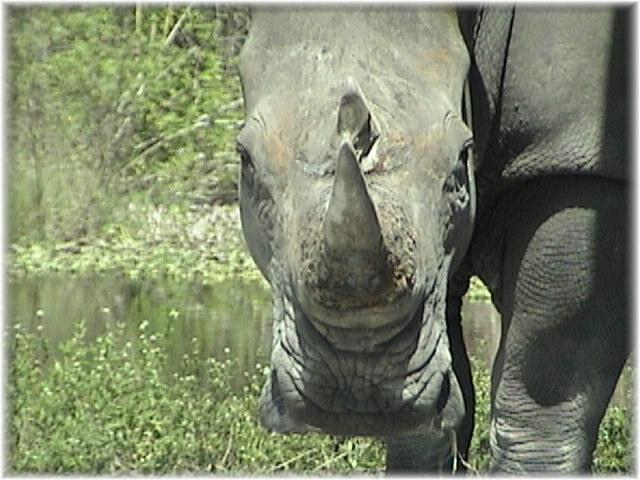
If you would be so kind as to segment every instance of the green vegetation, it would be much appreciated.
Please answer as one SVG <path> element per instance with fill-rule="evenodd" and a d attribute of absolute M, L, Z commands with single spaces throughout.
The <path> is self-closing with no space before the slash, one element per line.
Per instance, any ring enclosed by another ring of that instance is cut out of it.
<path fill-rule="evenodd" d="M 11 246 L 12 261 L 8 268 L 12 275 L 75 274 L 117 272 L 132 278 L 166 278 L 182 280 L 196 280 L 208 283 L 228 278 L 262 279 L 261 275 L 247 252 L 240 230 L 238 205 L 225 205 L 208 208 L 204 207 L 184 211 L 178 207 L 170 208 L 146 206 L 130 208 L 138 220 L 130 219 L 128 223 L 112 224 L 105 226 L 101 236 L 88 241 L 42 242 L 25 245 L 15 244 Z"/>
<path fill-rule="evenodd" d="M 244 9 L 139 6 L 85 8 L 11 7 L 9 11 L 10 145 L 9 214 L 9 241 L 27 250 L 38 243 L 49 258 L 60 245 L 99 243 L 115 233 L 133 231 L 147 219 L 146 214 L 155 210 L 187 213 L 191 207 L 231 201 L 235 198 L 236 158 L 234 147 L 236 131 L 242 119 L 241 93 L 235 66 L 235 57 L 249 17 Z"/>
<path fill-rule="evenodd" d="M 233 359 L 202 358 L 196 340 L 190 353 L 184 355 L 179 369 L 169 364 L 164 345 L 166 336 L 148 331 L 148 323 L 142 322 L 137 342 L 128 342 L 122 323 L 113 327 L 95 341 L 86 341 L 84 324 L 79 322 L 75 335 L 56 353 L 42 335 L 28 333 L 15 326 L 9 376 L 10 409 L 8 466 L 12 473 L 171 473 L 234 472 L 257 473 L 290 472 L 377 473 L 384 469 L 384 450 L 381 442 L 371 438 L 340 438 L 322 435 L 280 435 L 266 433 L 257 423 L 257 400 L 268 370 L 257 364 L 256 373 L 246 373 L 246 383 L 240 392 L 232 390 Z M 630 472 L 632 451 L 629 412 L 619 407 L 609 408 L 601 429 L 595 463 L 596 472 Z M 470 466 L 482 473 L 488 467 L 489 386 L 488 373 L 474 362 L 478 403 L 475 434 L 471 449 Z"/>
<path fill-rule="evenodd" d="M 470 300 L 477 302 L 483 301 L 482 302 L 486 301 L 487 302 L 491 300 L 491 296 L 487 288 L 484 284 L 479 278 L 474 276 L 470 280 L 468 292 L 467 294 Z"/>
<path fill-rule="evenodd" d="M 266 371 L 247 376 L 247 383 L 242 392 L 234 392 L 231 387 L 232 360 L 202 359 L 195 342 L 191 353 L 183 357 L 180 373 L 170 374 L 162 336 L 151 334 L 142 323 L 136 344 L 127 343 L 122 324 L 93 342 L 85 342 L 83 325 L 79 324 L 77 334 L 63 346 L 60 358 L 48 362 L 51 351 L 45 339 L 40 336 L 25 333 L 17 326 L 10 375 L 10 471 L 24 473 L 105 473 L 128 472 L 157 473 L 204 472 L 351 471 L 374 471 L 381 468 L 383 454 L 380 443 L 369 439 L 334 438 L 318 435 L 300 435 L 284 436 L 266 433 L 257 423 L 257 400 Z"/>
<path fill-rule="evenodd" d="M 248 14 L 245 8 L 176 6 L 138 6 L 88 8 L 72 7 L 11 6 L 8 11 L 9 147 L 9 275 L 74 274 L 117 272 L 138 279 L 164 278 L 211 283 L 230 277 L 260 278 L 240 236 L 236 199 L 237 162 L 233 142 L 243 114 L 235 59 L 246 32 Z M 384 461 L 382 445 L 373 439 L 267 434 L 257 424 L 257 399 L 266 371 L 260 366 L 248 375 L 243 391 L 233 391 L 231 377 L 235 360 L 203 358 L 196 342 L 177 370 L 166 354 L 167 336 L 151 332 L 143 322 L 136 342 L 128 343 L 124 324 L 111 327 L 95 341 L 87 340 L 82 322 L 73 338 L 57 350 L 42 333 L 32 334 L 16 325 L 12 331 L 9 371 L 8 466 L 13 473 L 42 473 L 319 472 L 380 472 Z M 601 428 L 595 467 L 598 472 L 629 471 L 631 463 L 629 410 L 611 406 Z M 477 471 L 486 471 L 488 455 L 489 382 L 487 372 L 475 364 L 478 401 L 476 428 L 470 464 Z M 489 298 L 485 286 L 473 278 L 469 295 L 476 300 Z"/>

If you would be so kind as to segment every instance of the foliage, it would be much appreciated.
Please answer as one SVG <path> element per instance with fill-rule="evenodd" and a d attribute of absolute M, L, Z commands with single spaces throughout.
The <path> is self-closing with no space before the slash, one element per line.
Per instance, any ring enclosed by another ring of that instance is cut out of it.
<path fill-rule="evenodd" d="M 469 287 L 467 295 L 470 300 L 476 302 L 487 302 L 491 301 L 491 295 L 486 285 L 477 277 L 473 276 L 470 280 Z"/>
<path fill-rule="evenodd" d="M 10 374 L 10 470 L 16 473 L 104 473 L 127 472 L 154 473 L 209 472 L 342 471 L 375 471 L 380 468 L 382 449 L 380 443 L 371 439 L 348 439 L 314 435 L 283 436 L 268 434 L 258 426 L 256 419 L 257 402 L 266 371 L 250 375 L 242 393 L 238 395 L 231 388 L 232 359 L 202 359 L 196 343 L 190 355 L 185 355 L 178 372 L 171 373 L 162 346 L 164 336 L 147 332 L 147 324 L 142 322 L 138 343 L 126 343 L 121 323 L 91 344 L 84 339 L 84 327 L 81 322 L 74 337 L 63 346 L 59 358 L 50 361 L 52 366 L 46 367 L 48 350 L 41 348 L 47 341 L 16 327 Z"/>
<path fill-rule="evenodd" d="M 469 466 L 472 471 L 486 472 L 489 468 L 490 456 L 489 437 L 491 406 L 490 391 L 491 393 L 490 376 L 488 370 L 476 358 L 472 357 L 471 362 L 472 372 L 475 392 L 476 408 L 474 418 L 474 430 L 469 451 Z"/>
<path fill-rule="evenodd" d="M 599 431 L 598 440 L 594 461 L 594 471 L 600 473 L 616 472 L 621 473 L 630 471 L 630 467 L 633 463 L 632 453 L 633 451 L 633 438 L 631 430 L 632 421 L 631 420 L 632 413 L 623 408 L 615 406 L 611 406 L 603 420 L 603 422 Z"/>
<path fill-rule="evenodd" d="M 635 412 L 625 407 L 610 405 L 603 419 L 598 433 L 598 437 L 594 459 L 594 471 L 598 473 L 624 473 L 632 471 L 635 436 L 631 425 L 635 425 Z M 632 366 L 628 365 L 623 370 L 622 379 L 633 385 L 634 383 Z M 633 389 L 629 389 L 627 395 L 625 405 L 633 405 L 632 396 Z"/>
<path fill-rule="evenodd" d="M 11 274 L 58 272 L 70 273 L 121 271 L 132 277 L 170 277 L 187 280 L 197 276 L 211 282 L 229 274 L 260 277 L 240 238 L 236 207 L 209 206 L 234 199 L 236 167 L 233 142 L 241 117 L 240 88 L 235 69 L 237 53 L 247 31 L 247 8 L 171 6 L 138 6 L 72 7 L 12 6 L 9 10 L 9 238 L 12 243 Z M 28 334 L 18 326 L 13 330 L 9 379 L 9 466 L 15 473 L 122 473 L 238 472 L 269 473 L 283 471 L 380 472 L 385 459 L 381 443 L 373 439 L 267 434 L 256 423 L 257 400 L 267 371 L 251 374 L 241 395 L 231 388 L 232 359 L 203 359 L 196 345 L 177 371 L 165 355 L 166 335 L 149 332 L 143 322 L 137 343 L 128 343 L 119 324 L 93 342 L 86 340 L 83 324 L 58 353 L 41 334 Z M 627 408 L 610 407 L 600 429 L 594 467 L 597 472 L 628 472 L 631 467 L 630 414 Z M 472 442 L 470 466 L 483 473 L 488 467 L 489 373 L 473 361 L 477 400 L 475 436 Z M 474 277 L 468 294 L 473 300 L 490 299 L 487 289 Z"/>
<path fill-rule="evenodd" d="M 11 275 L 36 275 L 53 273 L 76 274 L 117 272 L 132 278 L 167 278 L 183 280 L 197 279 L 210 282 L 229 277 L 240 278 L 262 278 L 247 250 L 241 235 L 238 209 L 236 205 L 194 208 L 186 211 L 179 207 L 149 206 L 137 207 L 133 205 L 127 210 L 129 217 L 127 222 L 116 221 L 105 225 L 97 236 L 78 241 L 72 240 L 65 242 L 41 242 L 26 246 L 18 244 L 12 245 L 9 271 Z"/>
<path fill-rule="evenodd" d="M 242 15 L 221 8 L 165 7 L 139 7 L 13 7 L 9 10 L 10 150 L 10 241 L 28 242 L 79 239 L 100 229 L 118 209 L 126 208 L 131 192 L 140 192 L 139 203 L 178 203 L 191 194 L 206 202 L 213 188 L 218 195 L 235 191 L 235 156 L 233 152 L 235 129 L 241 117 L 240 87 L 222 34 L 236 23 L 242 35 Z"/>
<path fill-rule="evenodd" d="M 75 335 L 56 352 L 41 334 L 26 333 L 18 324 L 13 330 L 9 379 L 9 471 L 13 473 L 174 473 L 235 472 L 258 473 L 290 472 L 379 473 L 384 467 L 384 450 L 380 441 L 369 438 L 342 438 L 320 435 L 279 435 L 266 433 L 257 423 L 256 412 L 261 387 L 269 371 L 258 364 L 255 373 L 246 373 L 247 382 L 240 394 L 231 388 L 232 359 L 203 358 L 195 340 L 191 353 L 183 356 L 181 366 L 170 365 L 165 351 L 166 334 L 148 332 L 148 322 L 141 322 L 137 342 L 128 342 L 124 334 L 124 324 L 117 324 L 92 343 L 85 338 L 85 325 L 80 321 Z M 629 471 L 631 460 L 628 412 L 620 407 L 609 408 L 602 427 L 594 466 L 597 472 Z M 486 471 L 488 460 L 489 383 L 488 372 L 473 361 L 478 405 L 475 438 L 471 447 L 470 466 L 477 471 Z"/>

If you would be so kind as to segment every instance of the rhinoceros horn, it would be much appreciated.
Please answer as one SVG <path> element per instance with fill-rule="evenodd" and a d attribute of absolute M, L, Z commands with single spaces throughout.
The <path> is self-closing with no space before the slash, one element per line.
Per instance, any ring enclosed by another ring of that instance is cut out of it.
<path fill-rule="evenodd" d="M 361 95 L 356 91 L 352 89 L 342 97 L 339 108 L 337 130 L 340 135 L 348 135 L 352 136 L 358 134 L 364 127 L 370 116 L 369 111 Z"/>
<path fill-rule="evenodd" d="M 347 270 L 352 282 L 360 283 L 372 280 L 371 276 L 378 276 L 378 281 L 388 273 L 387 268 L 386 255 L 380 223 L 357 159 L 349 142 L 344 142 L 340 149 L 337 162 L 334 181 L 323 223 L 323 232 L 325 244 L 325 251 L 332 263 L 342 263 L 340 270 Z M 361 274 L 368 278 L 357 278 Z"/>

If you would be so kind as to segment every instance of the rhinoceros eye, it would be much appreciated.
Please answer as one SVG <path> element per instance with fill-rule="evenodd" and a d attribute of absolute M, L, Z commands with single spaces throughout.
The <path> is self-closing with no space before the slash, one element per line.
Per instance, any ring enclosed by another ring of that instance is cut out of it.
<path fill-rule="evenodd" d="M 241 159 L 241 178 L 246 184 L 249 188 L 253 188 L 254 183 L 255 171 L 255 166 L 253 160 L 249 151 L 241 144 L 237 142 L 236 149 Z"/>

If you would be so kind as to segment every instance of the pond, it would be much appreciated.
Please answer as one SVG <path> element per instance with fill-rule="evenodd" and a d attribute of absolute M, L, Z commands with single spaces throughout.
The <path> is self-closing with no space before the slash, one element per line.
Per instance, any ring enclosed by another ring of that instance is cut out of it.
<path fill-rule="evenodd" d="M 203 359 L 210 356 L 220 359 L 230 356 L 236 360 L 235 382 L 238 387 L 242 382 L 245 371 L 252 373 L 258 364 L 268 365 L 271 341 L 271 306 L 270 293 L 260 281 L 231 280 L 210 284 L 161 281 L 134 280 L 119 276 L 72 277 L 53 276 L 12 278 L 9 282 L 7 302 L 10 324 L 20 323 L 26 331 L 34 331 L 39 328 L 52 345 L 57 345 L 71 337 L 78 322 L 82 319 L 86 322 L 88 338 L 96 338 L 118 322 L 125 322 L 127 333 L 134 343 L 138 337 L 140 322 L 148 322 L 150 331 L 167 333 L 168 356 L 172 364 L 179 365 L 183 355 L 191 351 L 193 341 L 198 342 Z M 489 302 L 471 302 L 465 299 L 462 312 L 465 340 L 469 352 L 489 368 L 497 349 L 500 333 L 500 316 Z M 614 404 L 631 407 L 632 375 L 624 374 L 621 379 L 614 395 Z"/>

